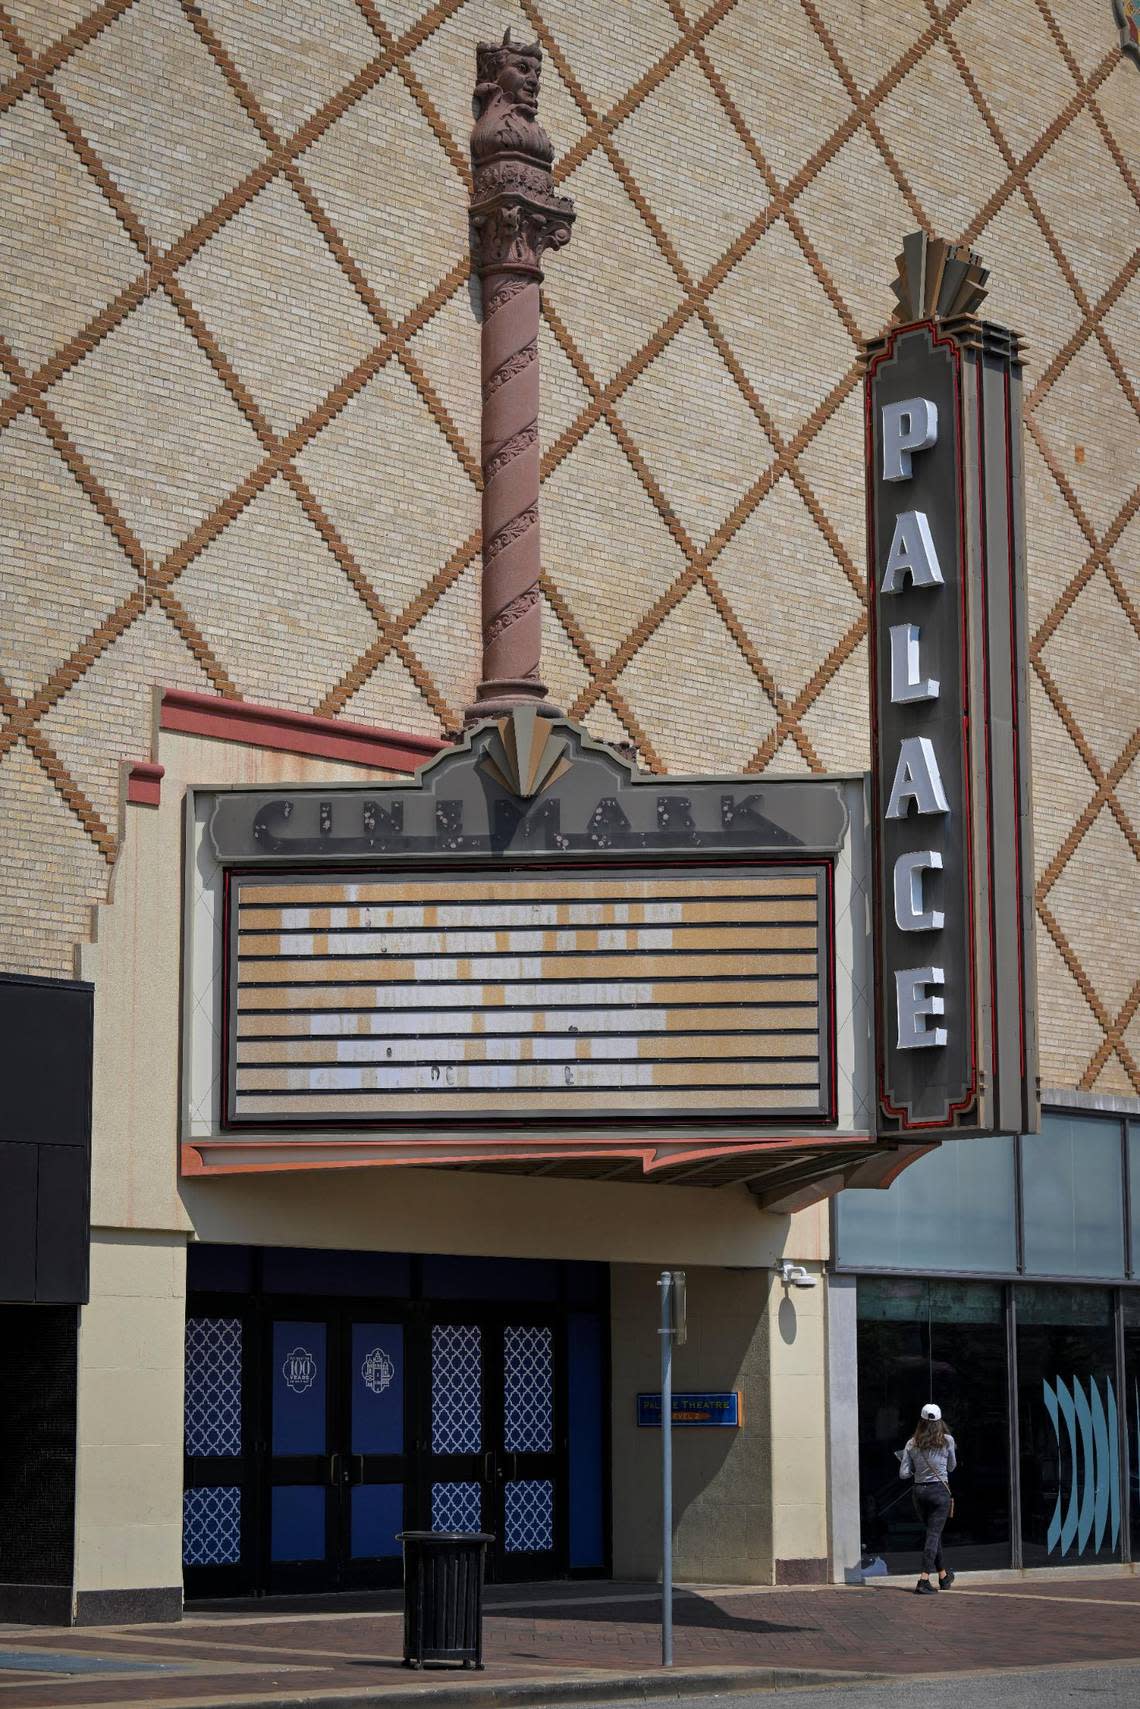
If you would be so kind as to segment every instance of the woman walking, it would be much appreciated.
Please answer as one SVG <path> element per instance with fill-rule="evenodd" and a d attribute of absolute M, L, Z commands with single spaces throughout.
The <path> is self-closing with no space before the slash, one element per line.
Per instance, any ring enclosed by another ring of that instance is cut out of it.
<path fill-rule="evenodd" d="M 954 1439 L 947 1429 L 938 1404 L 928 1403 L 922 1407 L 919 1423 L 900 1456 L 900 1478 L 915 1478 L 913 1495 L 916 1511 L 925 1528 L 922 1570 L 915 1588 L 918 1594 L 936 1594 L 939 1589 L 950 1589 L 956 1575 L 943 1564 L 942 1531 L 954 1508 L 948 1479 L 957 1464 Z M 931 1574 L 937 1571 L 938 1586 L 931 1582 Z"/>

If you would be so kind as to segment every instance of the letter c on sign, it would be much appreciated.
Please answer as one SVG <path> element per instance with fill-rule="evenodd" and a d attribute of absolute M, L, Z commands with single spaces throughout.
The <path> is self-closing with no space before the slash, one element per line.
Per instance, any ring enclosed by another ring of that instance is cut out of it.
<path fill-rule="evenodd" d="M 944 915 L 941 910 L 924 910 L 922 872 L 929 870 L 943 870 L 942 855 L 935 849 L 902 854 L 896 859 L 893 875 L 894 908 L 896 924 L 901 931 L 940 930 L 944 924 Z"/>

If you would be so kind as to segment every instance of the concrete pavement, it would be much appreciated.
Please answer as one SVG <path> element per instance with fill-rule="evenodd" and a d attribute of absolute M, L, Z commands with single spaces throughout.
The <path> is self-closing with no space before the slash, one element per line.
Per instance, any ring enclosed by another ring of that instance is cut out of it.
<path fill-rule="evenodd" d="M 929 1691 L 914 1695 L 918 1678 L 933 1675 L 966 1690 L 969 1677 L 987 1671 L 1140 1663 L 1140 1578 L 1100 1577 L 991 1581 L 961 1579 L 951 1592 L 924 1599 L 897 1585 L 779 1589 L 691 1587 L 676 1595 L 676 1670 L 669 1676 L 659 1670 L 659 1593 L 655 1587 L 590 1583 L 491 1587 L 487 1596 L 486 1673 L 402 1668 L 400 1598 L 390 1594 L 312 1613 L 277 1604 L 194 1611 L 179 1625 L 80 1630 L 0 1627 L 0 1709 L 131 1709 L 159 1703 L 177 1709 L 356 1709 L 363 1703 L 467 1709 L 645 1701 L 664 1689 L 677 1701 L 731 1693 L 734 1706 L 762 1688 L 766 1707 L 780 1687 L 796 1686 L 796 1709 L 807 1709 L 806 1690 L 844 1685 L 844 1709 L 855 1709 L 857 1691 L 874 1680 L 875 1704 L 929 1705 Z M 1019 1703 L 1015 1675 L 1003 1682 L 1010 1709 Z"/>

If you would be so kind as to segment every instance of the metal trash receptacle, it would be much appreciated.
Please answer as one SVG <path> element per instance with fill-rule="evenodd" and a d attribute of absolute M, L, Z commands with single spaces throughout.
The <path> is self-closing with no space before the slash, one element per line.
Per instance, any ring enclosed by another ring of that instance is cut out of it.
<path fill-rule="evenodd" d="M 404 1666 L 415 1668 L 427 1663 L 456 1663 L 482 1670 L 482 1601 L 486 1548 L 495 1538 L 485 1533 L 455 1533 L 405 1531 L 396 1538 L 403 1544 L 404 1570 Z"/>

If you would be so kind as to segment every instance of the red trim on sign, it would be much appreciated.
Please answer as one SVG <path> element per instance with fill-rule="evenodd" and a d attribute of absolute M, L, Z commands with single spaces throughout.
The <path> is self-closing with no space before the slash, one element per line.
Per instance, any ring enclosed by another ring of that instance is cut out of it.
<path fill-rule="evenodd" d="M 989 629 L 988 495 L 986 487 L 984 396 L 983 392 L 984 365 L 980 359 L 976 365 L 976 390 L 979 508 L 979 557 L 982 593 L 980 620 L 983 682 L 986 836 L 991 1011 L 989 1061 L 993 1078 L 997 1081 L 999 1057 L 999 1023 L 997 966 L 995 865 L 993 835 L 994 802 L 993 798 L 991 684 Z"/>
<path fill-rule="evenodd" d="M 160 764 L 140 760 L 131 765 L 127 775 L 127 785 L 126 798 L 128 803 L 137 805 L 158 806 L 161 800 L 161 781 L 164 775 L 165 768 Z"/>
<path fill-rule="evenodd" d="M 1023 1088 L 1026 1077 L 1025 975 L 1024 914 L 1022 852 L 1023 823 L 1020 762 L 1021 756 L 1021 740 L 1019 710 L 1019 656 L 1016 587 L 1016 556 L 1014 530 L 1015 487 L 1013 470 L 1011 372 L 1007 367 L 1004 378 L 1004 443 L 1006 472 L 1007 550 L 1010 614 L 1011 731 L 1012 735 L 1015 803 L 1016 809 L 1014 844 L 1015 856 L 1019 992 L 1018 1013 L 1020 1045 L 1020 1071 Z"/>
<path fill-rule="evenodd" d="M 449 745 L 437 738 L 318 717 L 281 708 L 221 698 L 179 689 L 166 689 L 161 696 L 160 729 L 264 748 L 395 771 L 412 772 Z"/>

